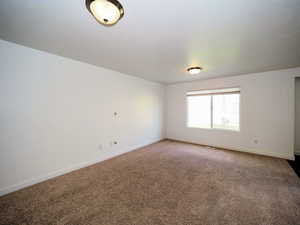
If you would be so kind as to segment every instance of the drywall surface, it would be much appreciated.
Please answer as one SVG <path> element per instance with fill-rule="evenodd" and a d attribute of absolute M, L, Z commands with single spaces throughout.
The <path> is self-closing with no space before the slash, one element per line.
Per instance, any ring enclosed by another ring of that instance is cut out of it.
<path fill-rule="evenodd" d="M 243 151 L 266 155 L 290 159 L 294 159 L 294 111 L 295 87 L 294 80 L 295 76 L 300 74 L 300 68 L 283 70 L 232 77 L 195 82 L 168 85 L 166 92 L 167 111 L 166 132 L 167 138 L 214 146 Z M 232 131 L 216 130 L 193 128 L 187 128 L 186 123 L 187 112 L 186 109 L 186 92 L 192 90 L 225 88 L 227 87 L 241 87 L 240 124 L 240 132 Z"/>
<path fill-rule="evenodd" d="M 298 155 L 300 155 L 300 77 L 295 79 L 295 153 Z"/>
<path fill-rule="evenodd" d="M 7 193 L 57 175 L 88 165 L 163 139 L 164 95 L 164 86 L 159 84 L 69 59 L 50 54 L 0 40 L 0 133 L 0 195 Z"/>

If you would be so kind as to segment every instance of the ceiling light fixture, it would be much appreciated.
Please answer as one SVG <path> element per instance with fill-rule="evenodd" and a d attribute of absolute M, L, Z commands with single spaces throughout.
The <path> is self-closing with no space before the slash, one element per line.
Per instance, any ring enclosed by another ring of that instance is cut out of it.
<path fill-rule="evenodd" d="M 124 10 L 121 4 L 116 0 L 86 0 L 86 6 L 88 10 L 98 22 L 106 26 L 110 26 L 115 24 L 122 18 L 124 14 Z"/>
<path fill-rule="evenodd" d="M 191 67 L 186 70 L 192 75 L 199 74 L 201 72 L 202 68 L 197 66 L 198 67 Z"/>

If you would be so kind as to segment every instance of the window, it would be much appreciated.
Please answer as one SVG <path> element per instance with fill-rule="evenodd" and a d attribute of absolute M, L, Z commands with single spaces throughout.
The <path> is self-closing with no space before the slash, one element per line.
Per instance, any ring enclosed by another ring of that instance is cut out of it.
<path fill-rule="evenodd" d="M 187 93 L 187 127 L 204 128 L 215 129 L 234 130 L 239 131 L 240 127 L 239 122 L 240 96 L 240 88 L 230 88 L 226 89 L 209 90 L 197 91 L 192 91 Z"/>

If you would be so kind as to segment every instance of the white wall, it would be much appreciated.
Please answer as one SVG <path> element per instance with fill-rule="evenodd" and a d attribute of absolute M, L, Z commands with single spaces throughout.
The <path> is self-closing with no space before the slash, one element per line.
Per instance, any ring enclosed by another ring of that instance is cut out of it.
<path fill-rule="evenodd" d="M 296 78 L 295 81 L 295 108 L 295 128 L 295 153 L 298 155 L 300 155 L 300 78 Z"/>
<path fill-rule="evenodd" d="M 273 156 L 290 159 L 294 159 L 294 101 L 295 97 L 294 90 L 294 77 L 300 74 L 300 68 L 291 69 L 223 78 L 194 82 L 169 85 L 166 90 L 167 112 L 167 138 L 220 147 L 236 150 L 244 151 Z M 236 87 L 241 86 L 241 107 L 240 132 L 202 129 L 186 127 L 186 100 L 185 95 L 188 90 L 211 89 L 229 87 Z M 258 141 L 257 145 L 254 140 Z"/>
<path fill-rule="evenodd" d="M 0 142 L 0 195 L 46 179 L 114 156 L 157 141 L 163 139 L 163 124 L 164 86 L 159 84 L 69 59 L 50 54 L 0 40 Z M 120 144 L 111 146 L 111 142 L 116 140 Z M 118 111 L 118 117 L 114 118 L 113 113 Z"/>

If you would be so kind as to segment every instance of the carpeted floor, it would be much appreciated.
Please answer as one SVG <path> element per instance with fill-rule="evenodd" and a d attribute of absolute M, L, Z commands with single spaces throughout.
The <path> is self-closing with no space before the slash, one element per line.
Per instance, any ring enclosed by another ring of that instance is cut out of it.
<path fill-rule="evenodd" d="M 224 224 L 267 225 L 300 224 L 300 180 L 285 160 L 231 151 L 219 150 L 171 141 L 164 141 L 144 148 L 50 180 L 0 198 L 0 225 L 15 225 L 142 225 L 213 225 Z"/>

